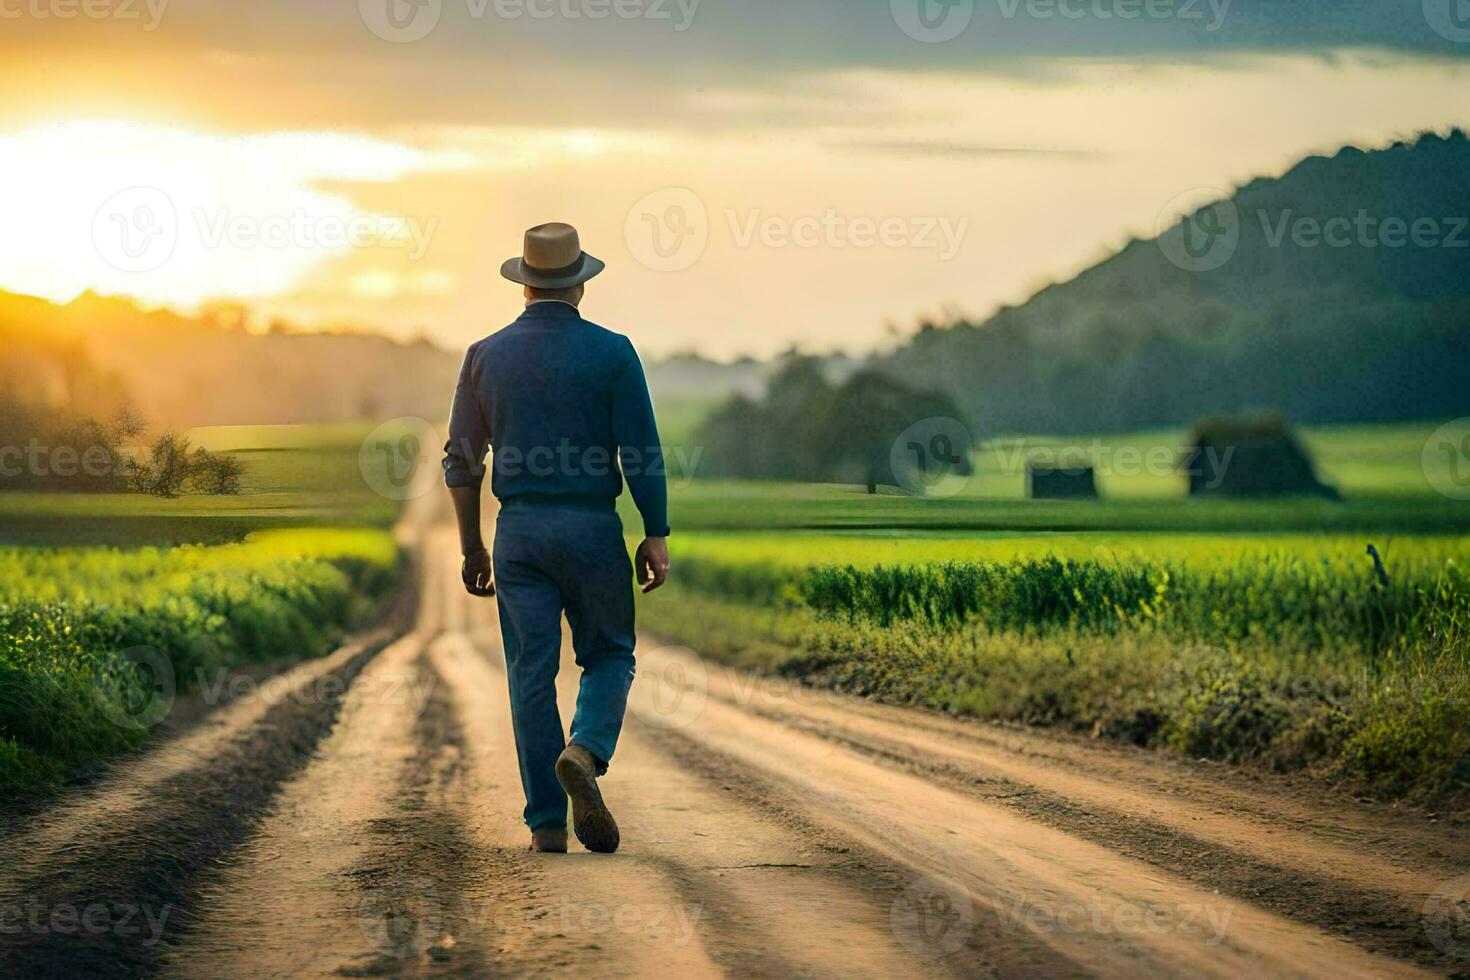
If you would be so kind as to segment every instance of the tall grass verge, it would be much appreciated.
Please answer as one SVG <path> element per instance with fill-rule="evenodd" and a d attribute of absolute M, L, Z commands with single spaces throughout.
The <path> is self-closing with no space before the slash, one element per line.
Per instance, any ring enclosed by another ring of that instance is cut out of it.
<path fill-rule="evenodd" d="M 866 697 L 991 719 L 1049 725 L 1201 757 L 1288 769 L 1308 767 L 1388 796 L 1426 799 L 1470 791 L 1470 578 L 1458 562 L 1438 556 L 1410 556 L 1378 574 L 1366 554 L 1357 563 L 1343 556 L 1266 553 L 1187 563 L 1029 558 L 1005 562 L 954 562 L 894 567 L 749 565 L 723 568 L 708 558 L 688 556 L 652 618 L 657 631 L 728 663 L 755 667 Z"/>
<path fill-rule="evenodd" d="M 373 617 L 396 578 L 398 555 L 390 534 L 381 531 L 301 530 L 258 533 L 235 545 L 128 551 L 109 549 L 0 549 L 0 799 L 53 787 L 62 779 L 143 744 L 157 717 L 145 710 L 163 672 L 170 692 L 188 691 L 215 670 L 247 663 L 309 657 L 325 653 L 349 629 Z"/>

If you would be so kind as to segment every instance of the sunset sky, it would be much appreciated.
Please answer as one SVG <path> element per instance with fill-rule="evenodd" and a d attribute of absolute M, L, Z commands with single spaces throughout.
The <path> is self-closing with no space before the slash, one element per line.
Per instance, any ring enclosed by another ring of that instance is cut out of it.
<path fill-rule="evenodd" d="M 358 325 L 461 347 L 514 317 L 519 294 L 496 273 L 528 224 L 570 220 L 609 270 L 589 288 L 586 315 L 632 335 L 646 353 L 766 354 L 791 345 L 861 351 L 947 306 L 981 315 L 1098 260 L 1134 235 L 1149 236 L 1178 195 L 1281 172 L 1304 155 L 1470 123 L 1470 4 L 1452 0 L 818 0 L 35 0 L 0 0 L 0 288 L 65 301 L 87 288 L 187 310 L 223 297 L 311 326 Z"/>

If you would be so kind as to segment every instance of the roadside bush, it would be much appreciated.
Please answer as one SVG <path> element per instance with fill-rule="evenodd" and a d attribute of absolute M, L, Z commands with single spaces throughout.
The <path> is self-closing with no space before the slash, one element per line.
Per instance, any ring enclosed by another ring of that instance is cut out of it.
<path fill-rule="evenodd" d="M 1342 766 L 1348 774 L 1365 783 L 1384 787 L 1396 795 L 1421 795 L 1443 786 L 1470 787 L 1470 648 L 1470 633 L 1463 626 L 1427 641 L 1368 691 L 1357 707 L 1354 724 L 1342 740 Z"/>
<path fill-rule="evenodd" d="M 116 623 L 65 603 L 0 605 L 0 744 L 5 744 L 6 765 L 0 771 L 0 790 L 12 789 L 44 775 L 57 776 L 69 761 L 95 759 L 139 745 L 145 734 L 138 726 L 119 725 L 107 714 L 105 698 L 118 671 L 114 652 L 126 648 Z"/>
<path fill-rule="evenodd" d="M 1165 689 L 1159 693 L 1163 715 L 1158 738 L 1159 743 L 1191 756 L 1237 762 L 1265 756 L 1287 728 L 1292 712 L 1283 691 L 1274 685 L 1269 674 L 1258 665 L 1220 651 L 1210 651 L 1201 656 L 1188 651 L 1167 664 Z"/>
<path fill-rule="evenodd" d="M 205 682 L 214 670 L 243 663 L 316 656 L 327 652 L 343 633 L 371 617 L 394 582 L 398 555 L 390 534 L 377 531 L 265 531 L 234 545 L 124 551 L 109 549 L 28 550 L 0 548 L 0 583 L 7 597 L 0 605 L 0 796 L 34 789 L 139 745 L 148 735 L 150 719 L 139 719 L 135 706 L 147 700 L 149 678 L 138 671 L 127 653 L 143 649 L 162 660 L 180 692 Z"/>
<path fill-rule="evenodd" d="M 680 561 L 680 579 L 689 587 L 705 594 L 740 600 L 763 606 L 788 606 L 800 602 L 803 584 L 795 580 L 784 570 L 770 565 L 749 563 L 731 563 L 694 560 Z"/>

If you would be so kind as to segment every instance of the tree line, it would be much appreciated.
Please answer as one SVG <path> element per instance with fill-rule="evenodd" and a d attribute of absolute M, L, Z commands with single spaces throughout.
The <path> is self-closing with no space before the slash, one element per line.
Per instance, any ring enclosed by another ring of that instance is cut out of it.
<path fill-rule="evenodd" d="M 764 399 L 737 394 L 710 414 L 698 435 L 704 451 L 702 471 L 714 477 L 864 484 L 872 494 L 882 485 L 913 485 L 913 470 L 929 471 L 945 466 L 968 472 L 970 446 L 947 436 L 937 442 L 943 452 L 930 452 L 931 439 L 921 435 L 914 450 L 903 437 L 906 432 L 926 432 L 930 422 L 942 430 L 959 426 L 960 411 L 954 399 L 942 393 L 910 386 L 886 374 L 868 370 L 859 371 L 838 384 L 828 379 L 819 358 L 791 355 L 768 383 Z"/>

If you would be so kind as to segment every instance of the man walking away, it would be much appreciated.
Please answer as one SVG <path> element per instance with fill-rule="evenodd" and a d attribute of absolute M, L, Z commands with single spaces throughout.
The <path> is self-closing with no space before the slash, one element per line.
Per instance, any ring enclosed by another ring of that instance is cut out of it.
<path fill-rule="evenodd" d="M 553 222 L 526 231 L 522 256 L 505 261 L 501 275 L 524 286 L 526 309 L 514 323 L 470 346 L 456 387 L 443 466 L 459 524 L 465 588 L 473 595 L 498 599 L 520 773 L 527 802 L 524 813 L 535 851 L 565 853 L 568 797 L 577 839 L 590 851 L 611 853 L 619 846 L 619 830 L 596 785 L 613 758 L 636 665 L 632 576 L 616 504 L 625 478 L 643 521 L 645 537 L 635 554 L 636 578 L 647 593 L 663 585 L 669 569 L 666 483 L 660 442 L 643 369 L 630 340 L 580 317 L 585 282 L 604 270 L 604 263 L 582 251 L 576 229 Z M 563 612 L 570 626 L 581 686 L 567 742 L 555 697 Z M 492 491 L 500 503 L 492 560 L 480 535 L 480 493 L 487 448 L 491 451 Z"/>

